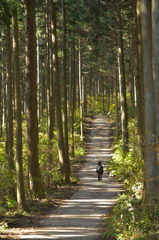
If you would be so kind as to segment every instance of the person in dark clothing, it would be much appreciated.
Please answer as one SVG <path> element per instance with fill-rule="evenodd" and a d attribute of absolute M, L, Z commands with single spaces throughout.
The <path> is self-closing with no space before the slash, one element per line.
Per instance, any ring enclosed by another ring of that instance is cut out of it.
<path fill-rule="evenodd" d="M 103 167 L 101 163 L 101 161 L 99 161 L 97 166 L 96 171 L 98 174 L 98 182 L 102 182 L 102 181 Z"/>

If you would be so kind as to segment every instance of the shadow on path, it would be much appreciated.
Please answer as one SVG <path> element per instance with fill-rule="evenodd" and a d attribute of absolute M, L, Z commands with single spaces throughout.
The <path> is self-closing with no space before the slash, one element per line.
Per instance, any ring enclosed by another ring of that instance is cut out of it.
<path fill-rule="evenodd" d="M 114 179 L 108 176 L 106 169 L 103 175 L 103 180 L 101 184 L 97 180 L 97 175 L 95 171 L 98 160 L 102 161 L 103 166 L 111 157 L 111 128 L 107 116 L 95 116 L 92 123 L 91 138 L 91 142 L 89 143 L 89 147 L 86 153 L 87 162 L 84 166 L 80 171 L 79 175 L 81 179 L 82 183 L 82 187 L 80 191 L 76 193 L 68 200 L 66 200 L 66 203 L 56 210 L 44 220 L 40 221 L 41 225 L 41 229 L 30 231 L 24 234 L 22 239 L 41 239 L 78 240 L 97 240 L 102 239 L 102 235 L 101 231 L 102 225 L 102 216 L 109 212 L 112 208 L 116 202 L 116 197 L 117 193 L 122 192 L 122 188 L 121 184 L 117 183 Z"/>

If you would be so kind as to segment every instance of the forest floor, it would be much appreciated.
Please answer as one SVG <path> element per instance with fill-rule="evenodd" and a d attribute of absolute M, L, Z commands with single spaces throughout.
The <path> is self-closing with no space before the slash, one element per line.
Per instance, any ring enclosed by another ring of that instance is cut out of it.
<path fill-rule="evenodd" d="M 91 124 L 88 124 L 88 131 L 86 145 L 86 153 L 85 155 L 86 161 L 80 159 L 76 164 L 72 164 L 72 172 L 79 178 L 79 182 L 77 184 L 73 184 L 69 186 L 56 186 L 56 189 L 50 189 L 50 200 L 37 200 L 30 202 L 32 209 L 37 207 L 37 214 L 34 212 L 27 215 L 18 215 L 13 218 L 8 218 L 8 224 L 9 228 L 0 235 L 0 239 L 43 239 L 86 240 L 101 240 L 106 227 L 106 220 L 113 207 L 117 200 L 116 199 L 117 194 L 123 191 L 121 183 L 117 183 L 114 178 L 110 177 L 106 169 L 106 164 L 111 158 L 112 149 L 111 148 L 112 138 L 111 140 L 112 132 L 111 126 L 107 117 L 108 116 L 94 116 L 91 126 L 91 130 L 89 130 Z M 97 181 L 96 167 L 99 160 L 101 161 L 104 166 L 104 171 L 102 184 Z"/>

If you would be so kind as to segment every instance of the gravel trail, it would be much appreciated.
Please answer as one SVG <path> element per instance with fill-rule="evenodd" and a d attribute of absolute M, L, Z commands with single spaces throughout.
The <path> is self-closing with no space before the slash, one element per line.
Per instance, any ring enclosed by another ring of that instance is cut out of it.
<path fill-rule="evenodd" d="M 121 184 L 117 183 L 111 176 L 110 178 L 104 166 L 103 180 L 100 184 L 97 180 L 97 175 L 95 171 L 97 164 L 99 160 L 101 161 L 103 166 L 111 157 L 111 127 L 108 120 L 107 116 L 95 116 L 92 123 L 91 138 L 86 155 L 87 162 L 85 163 L 83 168 L 80 171 L 79 175 L 82 182 L 82 186 L 80 190 L 76 193 L 68 200 L 66 200 L 66 203 L 52 212 L 47 218 L 41 221 L 41 228 L 35 229 L 31 231 L 27 232 L 23 235 L 21 239 L 40 239 L 75 240 L 102 240 L 102 224 L 103 222 L 102 217 L 110 211 L 116 202 L 116 197 L 117 193 L 121 192 L 122 188 Z"/>

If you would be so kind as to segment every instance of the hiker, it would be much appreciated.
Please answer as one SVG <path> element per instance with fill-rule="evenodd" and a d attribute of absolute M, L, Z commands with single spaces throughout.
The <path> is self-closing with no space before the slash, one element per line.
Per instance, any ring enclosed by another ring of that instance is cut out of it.
<path fill-rule="evenodd" d="M 102 181 L 103 167 L 101 163 L 101 161 L 99 161 L 97 166 L 96 171 L 98 174 L 98 182 L 102 182 Z"/>

